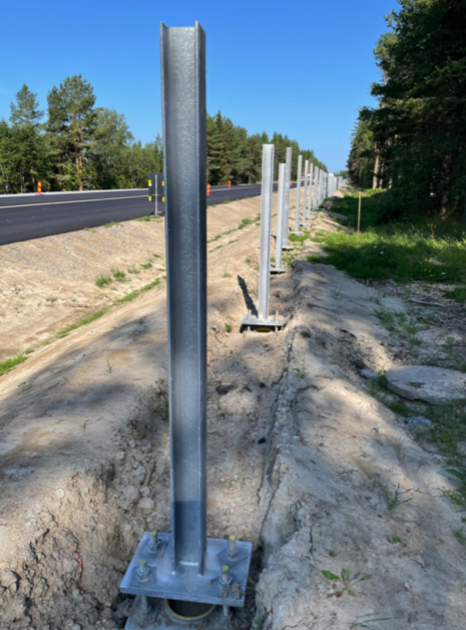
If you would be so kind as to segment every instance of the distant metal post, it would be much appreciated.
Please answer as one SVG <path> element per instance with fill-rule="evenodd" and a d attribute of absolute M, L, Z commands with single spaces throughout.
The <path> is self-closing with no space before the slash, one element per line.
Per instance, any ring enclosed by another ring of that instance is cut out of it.
<path fill-rule="evenodd" d="M 320 168 L 317 168 L 317 171 L 315 179 L 314 190 L 314 204 L 316 208 L 317 209 L 318 209 L 320 205 L 319 200 L 319 196 Z"/>
<path fill-rule="evenodd" d="M 305 226 L 306 216 L 306 206 L 307 202 L 308 184 L 308 178 L 309 160 L 305 160 L 304 171 L 304 189 L 303 212 L 301 225 Z M 309 189 L 309 195 L 310 193 L 310 187 Z"/>
<path fill-rule="evenodd" d="M 285 186 L 286 164 L 279 164 L 279 174 L 278 197 L 278 211 L 276 225 L 276 236 L 275 259 L 275 265 L 271 269 L 271 273 L 283 273 L 285 269 L 282 269 L 282 245 L 283 239 L 282 235 L 283 229 L 283 218 L 285 202 Z"/>
<path fill-rule="evenodd" d="M 302 155 L 298 155 L 297 186 L 296 200 L 295 223 L 295 229 L 294 234 L 297 235 L 299 234 L 300 210 L 301 185 L 302 169 Z M 304 196 L 304 207 L 306 203 L 306 198 Z"/>
<path fill-rule="evenodd" d="M 309 172 L 310 176 L 309 180 L 310 182 L 309 186 L 310 188 L 311 193 L 309 196 L 309 218 L 311 218 L 314 207 L 313 199 L 312 194 L 312 185 L 314 174 L 316 169 L 315 164 L 311 164 L 311 168 Z"/>
<path fill-rule="evenodd" d="M 310 220 L 311 217 L 313 206 L 312 190 L 313 172 L 315 169 L 315 165 L 314 167 L 311 163 L 309 172 L 310 180 L 310 184 L 309 205 L 309 211 L 308 216 Z"/>
<path fill-rule="evenodd" d="M 160 29 L 161 43 L 162 104 L 166 213 L 165 225 L 166 241 L 168 336 L 169 358 L 168 374 L 170 431 L 171 516 L 171 534 L 145 531 L 120 585 L 120 592 L 139 596 L 134 605 L 143 617 L 152 604 L 145 598 L 156 598 L 176 602 L 180 600 L 190 604 L 184 607 L 190 617 L 199 614 L 199 604 L 213 604 L 223 606 L 243 606 L 252 547 L 251 543 L 235 540 L 235 558 L 228 556 L 229 542 L 224 539 L 207 539 L 206 424 L 207 390 L 207 261 L 206 226 L 206 62 L 205 33 L 196 21 L 194 28 L 168 28 L 162 24 Z M 146 617 L 143 625 L 133 623 L 132 614 L 127 623 L 126 629 L 161 627 L 159 622 L 149 623 Z M 210 587 L 213 579 L 217 585 L 227 570 L 230 579 L 223 590 Z M 240 590 L 233 592 L 229 584 L 240 582 Z"/>
<path fill-rule="evenodd" d="M 261 214 L 260 256 L 259 277 L 259 288 L 258 311 L 257 316 L 249 312 L 243 319 L 242 324 L 243 327 L 249 327 L 264 326 L 278 328 L 283 326 L 283 321 L 275 317 L 269 318 L 270 261 L 271 243 L 271 226 L 272 216 L 273 194 L 274 154 L 274 144 L 263 145 L 262 158 Z"/>
<path fill-rule="evenodd" d="M 282 238 L 282 248 L 286 250 L 294 248 L 288 245 L 289 221 L 290 195 L 291 164 L 292 156 L 292 150 L 289 146 L 286 150 L 286 163 L 285 176 L 284 209 L 283 215 Z"/>

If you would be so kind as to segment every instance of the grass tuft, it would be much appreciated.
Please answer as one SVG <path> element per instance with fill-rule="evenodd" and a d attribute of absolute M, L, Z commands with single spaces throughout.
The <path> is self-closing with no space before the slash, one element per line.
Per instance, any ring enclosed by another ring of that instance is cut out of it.
<path fill-rule="evenodd" d="M 27 360 L 28 356 L 24 353 L 17 356 L 13 358 L 7 359 L 1 362 L 0 363 L 0 376 L 6 374 L 16 367 L 17 365 L 21 364 Z M 26 351 L 29 352 L 31 351 Z"/>
<path fill-rule="evenodd" d="M 101 275 L 97 278 L 96 283 L 96 285 L 100 288 L 112 282 L 112 280 L 111 276 L 105 275 Z"/>
<path fill-rule="evenodd" d="M 57 338 L 63 338 L 67 336 L 70 332 L 74 330 L 90 323 L 98 319 L 104 315 L 107 311 L 107 309 L 103 309 L 97 312 L 92 315 L 85 318 L 75 323 L 68 326 L 57 334 Z"/>

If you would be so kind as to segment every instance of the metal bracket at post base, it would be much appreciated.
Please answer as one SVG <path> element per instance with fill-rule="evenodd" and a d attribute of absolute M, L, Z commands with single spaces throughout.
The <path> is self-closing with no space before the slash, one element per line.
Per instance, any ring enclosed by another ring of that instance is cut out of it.
<path fill-rule="evenodd" d="M 236 607 L 243 607 L 244 603 L 253 543 L 242 541 L 236 541 L 237 552 L 232 560 L 227 556 L 228 540 L 207 538 L 207 544 L 204 572 L 199 574 L 196 567 L 178 566 L 177 570 L 173 570 L 173 539 L 171 534 L 158 533 L 158 537 L 163 547 L 161 552 L 153 553 L 150 548 L 151 532 L 145 532 L 120 585 L 120 592 L 133 595 L 154 598 L 185 601 Z M 220 582 L 222 574 L 222 568 L 225 564 L 229 566 L 232 587 L 227 595 L 221 592 Z M 137 571 L 141 561 L 145 561 L 146 565 L 149 569 L 149 578 L 144 581 L 139 580 Z"/>
<path fill-rule="evenodd" d="M 260 318 L 257 316 L 250 313 L 243 317 L 241 328 L 269 328 L 278 329 L 284 326 L 284 321 L 276 316 L 272 318 Z"/>
<path fill-rule="evenodd" d="M 282 268 L 282 267 L 279 268 L 272 266 L 270 268 L 270 273 L 273 274 L 281 274 L 286 272 L 287 270 L 286 268 Z"/>

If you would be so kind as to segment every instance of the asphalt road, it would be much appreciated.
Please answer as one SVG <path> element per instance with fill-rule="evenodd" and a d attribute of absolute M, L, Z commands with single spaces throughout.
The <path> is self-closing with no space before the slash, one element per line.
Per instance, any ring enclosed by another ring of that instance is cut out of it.
<path fill-rule="evenodd" d="M 154 202 L 149 202 L 147 189 L 136 189 L 132 190 L 75 192 L 65 193 L 44 193 L 40 195 L 0 195 L 0 246 L 12 243 L 99 226 L 112 222 L 121 222 L 149 215 L 154 209 Z M 225 201 L 231 201 L 260 195 L 261 184 L 234 186 L 230 189 L 226 186 L 212 187 L 207 200 L 208 205 L 220 204 Z M 164 204 L 159 202 L 158 209 L 160 214 L 164 214 Z"/>

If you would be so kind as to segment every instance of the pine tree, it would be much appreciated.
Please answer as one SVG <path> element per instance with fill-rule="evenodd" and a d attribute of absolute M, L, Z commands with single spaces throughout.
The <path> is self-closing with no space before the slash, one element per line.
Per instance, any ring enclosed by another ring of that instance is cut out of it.
<path fill-rule="evenodd" d="M 22 127 L 27 126 L 38 126 L 45 112 L 39 110 L 39 105 L 37 99 L 37 94 L 31 92 L 25 83 L 22 87 L 16 95 L 16 104 L 11 103 L 10 108 L 11 113 L 10 118 L 11 123 Z"/>
<path fill-rule="evenodd" d="M 92 187 L 92 181 L 95 176 L 89 161 L 90 154 L 93 144 L 97 120 L 97 113 L 94 107 L 96 98 L 91 85 L 79 75 L 65 78 L 59 88 L 53 87 L 48 96 L 48 120 L 46 124 L 46 130 L 50 133 L 57 166 L 57 180 L 62 188 L 67 189 L 77 188 L 81 190 Z"/>

